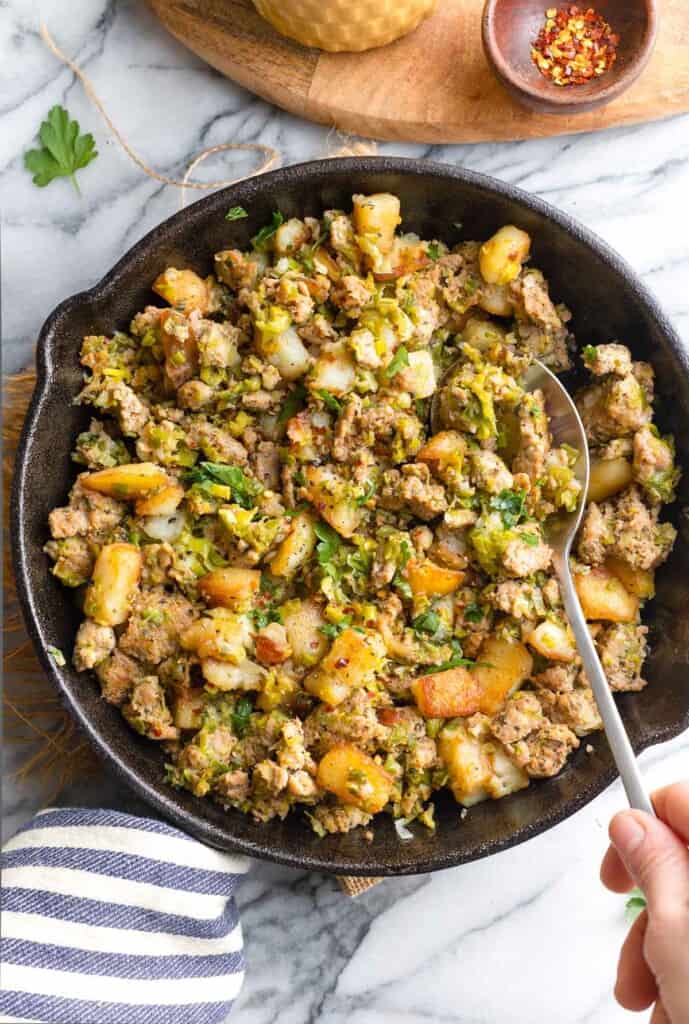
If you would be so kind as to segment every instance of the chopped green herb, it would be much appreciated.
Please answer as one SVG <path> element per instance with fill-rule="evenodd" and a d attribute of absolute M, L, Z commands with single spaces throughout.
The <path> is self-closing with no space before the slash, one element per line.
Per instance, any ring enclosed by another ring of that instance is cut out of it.
<path fill-rule="evenodd" d="M 268 243 L 273 237 L 279 228 L 284 222 L 284 217 L 280 211 L 273 211 L 271 224 L 264 226 L 251 240 L 253 247 L 258 250 L 262 250 L 266 248 Z"/>
<path fill-rule="evenodd" d="M 437 261 L 440 256 L 440 248 L 438 242 L 433 242 L 427 245 L 427 252 L 429 256 L 433 261 Z"/>
<path fill-rule="evenodd" d="M 49 645 L 47 647 L 47 651 L 57 666 L 64 667 L 66 663 L 65 657 L 62 651 L 55 646 Z"/>
<path fill-rule="evenodd" d="M 386 379 L 390 379 L 405 367 L 409 365 L 409 355 L 405 346 L 401 345 L 397 350 L 391 361 L 383 371 L 383 374 Z"/>
<path fill-rule="evenodd" d="M 258 482 L 248 477 L 237 467 L 219 463 L 203 461 L 189 470 L 185 476 L 186 481 L 206 489 L 213 484 L 220 484 L 230 487 L 233 500 L 242 507 L 247 509 L 255 506 L 255 500 L 263 489 Z"/>
<path fill-rule="evenodd" d="M 629 921 L 632 922 L 643 912 L 647 905 L 646 897 L 640 888 L 635 887 L 630 893 L 625 905 L 626 915 Z"/>
<path fill-rule="evenodd" d="M 500 513 L 503 524 L 506 528 L 510 528 L 516 525 L 524 515 L 524 510 L 526 495 L 526 491 L 504 489 L 497 495 L 492 496 L 489 500 L 488 504 L 491 511 L 496 511 Z"/>
<path fill-rule="evenodd" d="M 415 618 L 412 623 L 412 627 L 415 632 L 435 635 L 441 627 L 441 619 L 437 612 L 433 610 L 428 610 Z"/>
<path fill-rule="evenodd" d="M 482 621 L 484 617 L 484 611 L 480 605 L 475 602 L 471 602 L 464 610 L 464 619 L 470 622 L 477 623 Z"/>
<path fill-rule="evenodd" d="M 474 660 L 463 657 L 461 643 L 454 637 L 450 642 L 453 652 L 450 658 L 438 665 L 425 668 L 425 674 L 433 674 L 451 669 L 457 667 L 473 667 L 477 664 Z"/>
<path fill-rule="evenodd" d="M 317 521 L 314 527 L 315 532 L 318 539 L 316 550 L 317 559 L 320 565 L 325 565 L 333 559 L 341 545 L 341 539 L 337 532 L 331 527 L 323 521 Z"/>
<path fill-rule="evenodd" d="M 345 629 L 350 627 L 352 623 L 351 616 L 346 616 L 336 623 L 328 623 L 320 627 L 319 630 L 322 634 L 332 640 L 333 640 L 342 633 Z"/>
<path fill-rule="evenodd" d="M 339 416 L 342 411 L 342 405 L 335 396 L 325 389 L 315 390 L 315 393 L 323 402 L 326 407 L 332 412 Z"/>
<path fill-rule="evenodd" d="M 248 729 L 253 708 L 252 702 L 246 697 L 240 697 L 235 705 L 230 717 L 233 730 L 240 739 L 245 735 Z"/>
<path fill-rule="evenodd" d="M 247 211 L 241 206 L 234 206 L 234 207 L 229 208 L 225 216 L 225 221 L 234 221 L 247 218 L 248 216 Z"/>
<path fill-rule="evenodd" d="M 42 148 L 25 152 L 24 161 L 25 168 L 33 174 L 33 183 L 39 187 L 45 187 L 57 177 L 69 177 L 79 195 L 80 191 L 75 175 L 77 170 L 85 167 L 98 156 L 93 136 L 89 133 L 81 135 L 78 122 L 70 119 L 68 111 L 60 105 L 54 105 L 41 125 L 38 133 Z"/>
<path fill-rule="evenodd" d="M 256 629 L 262 629 L 271 623 L 283 621 L 279 609 L 269 607 L 262 609 L 254 609 L 251 613 Z"/>
<path fill-rule="evenodd" d="M 281 426 L 287 422 L 300 411 L 302 410 L 306 403 L 307 397 L 307 390 L 303 384 L 297 384 L 288 395 L 277 418 L 277 424 Z"/>
<path fill-rule="evenodd" d="M 588 365 L 592 364 L 595 359 L 597 354 L 597 350 L 596 346 L 588 345 L 583 348 L 582 353 L 582 358 L 584 362 Z"/>

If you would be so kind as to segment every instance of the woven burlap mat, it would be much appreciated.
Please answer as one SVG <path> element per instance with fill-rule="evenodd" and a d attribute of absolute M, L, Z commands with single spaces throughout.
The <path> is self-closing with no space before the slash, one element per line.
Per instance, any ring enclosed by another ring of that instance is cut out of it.
<path fill-rule="evenodd" d="M 38 787 L 40 804 L 49 805 L 68 784 L 103 771 L 95 754 L 64 707 L 42 669 L 27 635 L 18 609 L 10 556 L 10 545 L 6 539 L 4 550 L 4 684 L 3 693 L 4 717 L 3 724 L 5 741 L 19 762 L 14 772 L 15 781 L 31 784 L 33 796 Z M 3 468 L 4 524 L 7 531 L 10 490 L 16 450 L 23 422 L 35 383 L 35 371 L 29 370 L 3 378 Z M 339 884 L 349 897 L 359 896 L 382 880 L 378 878 L 338 877 Z"/>

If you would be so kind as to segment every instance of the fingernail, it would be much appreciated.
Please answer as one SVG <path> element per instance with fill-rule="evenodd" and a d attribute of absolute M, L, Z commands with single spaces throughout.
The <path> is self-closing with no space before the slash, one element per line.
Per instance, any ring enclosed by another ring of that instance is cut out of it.
<path fill-rule="evenodd" d="M 623 859 L 632 856 L 643 841 L 645 836 L 645 827 L 631 814 L 623 813 L 616 818 L 611 829 L 611 837 L 613 844 Z"/>

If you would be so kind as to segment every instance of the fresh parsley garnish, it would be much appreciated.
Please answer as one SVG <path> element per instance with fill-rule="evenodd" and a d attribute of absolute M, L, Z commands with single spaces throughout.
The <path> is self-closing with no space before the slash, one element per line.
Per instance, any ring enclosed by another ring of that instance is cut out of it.
<path fill-rule="evenodd" d="M 457 667 L 473 667 L 477 664 L 474 660 L 463 657 L 461 645 L 457 639 L 453 638 L 450 643 L 453 652 L 448 660 L 437 665 L 432 666 L 426 669 L 426 674 L 433 674 L 451 669 Z"/>
<path fill-rule="evenodd" d="M 646 907 L 647 903 L 645 895 L 640 888 L 635 887 L 630 893 L 625 905 L 626 914 L 630 922 L 633 922 L 642 912 Z"/>
<path fill-rule="evenodd" d="M 475 602 L 471 602 L 464 610 L 464 620 L 474 623 L 478 623 L 482 621 L 484 617 L 484 612 L 480 605 Z"/>
<path fill-rule="evenodd" d="M 236 703 L 231 714 L 231 722 L 233 730 L 240 739 L 245 735 L 248 729 L 253 708 L 251 700 L 246 697 L 240 697 Z"/>
<path fill-rule="evenodd" d="M 282 617 L 279 609 L 270 607 L 261 609 L 254 609 L 251 613 L 256 629 L 260 630 L 272 623 L 278 623 L 282 621 Z"/>
<path fill-rule="evenodd" d="M 397 350 L 391 361 L 383 371 L 385 378 L 389 380 L 405 367 L 409 365 L 409 355 L 405 346 L 401 345 Z"/>
<path fill-rule="evenodd" d="M 499 512 L 501 516 L 503 524 L 508 529 L 516 525 L 524 515 L 526 492 L 522 490 L 514 490 L 504 489 L 497 495 L 491 496 L 488 503 L 490 510 Z"/>
<path fill-rule="evenodd" d="M 339 416 L 342 411 L 342 405 L 339 400 L 328 391 L 324 389 L 316 390 L 315 394 L 322 400 L 327 409 Z"/>
<path fill-rule="evenodd" d="M 584 362 L 589 366 L 595 360 L 597 352 L 596 346 L 586 345 L 582 351 L 582 357 Z"/>
<path fill-rule="evenodd" d="M 75 120 L 71 120 L 68 111 L 60 105 L 54 105 L 41 125 L 38 134 L 42 145 L 40 149 L 33 149 L 26 152 L 24 158 L 24 166 L 33 176 L 33 183 L 39 187 L 44 187 L 58 177 L 69 177 L 79 195 L 81 194 L 75 172 L 95 160 L 98 155 L 93 136 L 89 133 L 81 135 L 79 123 Z"/>
<path fill-rule="evenodd" d="M 241 206 L 235 206 L 230 208 L 225 215 L 225 221 L 234 221 L 247 218 L 249 213 Z"/>
<path fill-rule="evenodd" d="M 432 242 L 427 245 L 427 253 L 430 258 L 434 261 L 438 260 L 440 256 L 440 248 L 438 242 Z"/>
<path fill-rule="evenodd" d="M 441 618 L 435 610 L 430 609 L 415 618 L 412 622 L 412 627 L 415 632 L 428 634 L 434 636 L 438 632 L 441 627 Z"/>
<path fill-rule="evenodd" d="M 317 560 L 321 566 L 328 564 L 335 556 L 341 545 L 341 539 L 338 533 L 331 527 L 323 521 L 317 521 L 314 528 L 318 541 L 316 548 Z"/>
<path fill-rule="evenodd" d="M 251 240 L 253 247 L 258 250 L 262 250 L 266 248 L 268 243 L 273 237 L 279 228 L 284 222 L 284 217 L 280 211 L 274 211 L 272 215 L 272 219 L 270 224 L 263 227 L 259 231 Z"/>
<path fill-rule="evenodd" d="M 213 484 L 220 484 L 231 488 L 233 501 L 246 509 L 254 507 L 256 499 L 263 489 L 258 482 L 248 477 L 237 467 L 224 464 L 204 461 L 198 464 L 188 471 L 185 478 L 188 482 L 199 485 L 206 489 Z"/>
<path fill-rule="evenodd" d="M 307 395 L 307 390 L 303 384 L 297 384 L 289 394 L 286 399 L 278 416 L 277 421 L 278 425 L 283 425 L 300 411 L 306 403 Z"/>

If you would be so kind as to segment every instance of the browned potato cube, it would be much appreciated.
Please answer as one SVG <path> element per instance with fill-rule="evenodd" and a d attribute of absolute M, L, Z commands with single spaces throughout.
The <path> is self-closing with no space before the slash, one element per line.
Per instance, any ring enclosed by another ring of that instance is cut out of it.
<path fill-rule="evenodd" d="M 308 561 L 314 551 L 317 539 L 312 518 L 304 513 L 293 517 L 291 530 L 287 537 L 283 540 L 270 564 L 270 575 L 281 577 L 291 577 Z"/>
<path fill-rule="evenodd" d="M 550 660 L 565 662 L 573 661 L 577 653 L 576 645 L 570 628 L 562 623 L 547 620 L 540 623 L 525 640 L 531 648 Z"/>
<path fill-rule="evenodd" d="M 142 553 L 135 545 L 124 543 L 113 543 L 102 547 L 96 560 L 91 580 L 85 598 L 84 613 L 101 625 L 115 626 L 124 623 L 129 616 L 134 595 L 137 589 L 142 567 Z"/>
<path fill-rule="evenodd" d="M 493 715 L 499 711 L 505 701 L 531 674 L 533 660 L 528 650 L 522 643 L 497 637 L 489 637 L 484 642 L 477 657 L 478 665 L 471 670 L 481 688 L 480 710 L 487 715 Z"/>
<path fill-rule="evenodd" d="M 136 500 L 135 511 L 137 516 L 171 516 L 176 510 L 184 497 L 184 490 L 182 486 L 176 483 L 169 483 L 158 490 L 143 498 Z"/>
<path fill-rule="evenodd" d="M 627 563 L 615 557 L 609 557 L 606 561 L 604 567 L 619 579 L 629 593 L 643 599 L 653 598 L 655 592 L 654 577 L 654 571 L 634 568 Z"/>
<path fill-rule="evenodd" d="M 123 465 L 101 470 L 85 475 L 81 479 L 82 485 L 86 488 L 119 500 L 139 499 L 159 490 L 169 483 L 169 478 L 164 469 L 153 463 L 142 462 Z"/>
<path fill-rule="evenodd" d="M 374 634 L 365 635 L 354 629 L 347 628 L 333 641 L 331 648 L 319 665 L 304 681 L 304 687 L 310 692 L 326 703 L 334 706 L 346 699 L 353 688 L 365 685 L 373 679 L 382 666 L 382 644 Z"/>
<path fill-rule="evenodd" d="M 601 502 L 622 490 L 631 483 L 633 476 L 632 463 L 625 458 L 620 457 L 606 460 L 591 458 L 589 484 L 587 495 L 589 501 Z"/>
<path fill-rule="evenodd" d="M 375 814 L 384 808 L 390 797 L 393 781 L 386 771 L 368 755 L 353 745 L 343 743 L 334 747 L 324 755 L 319 764 L 317 774 L 317 782 L 320 787 L 335 794 L 343 803 L 356 806 L 370 814 Z"/>
<path fill-rule="evenodd" d="M 227 567 L 214 570 L 201 578 L 198 585 L 200 593 L 208 605 L 229 608 L 238 608 L 247 605 L 259 590 L 261 576 L 260 571 L 234 567 Z"/>
<path fill-rule="evenodd" d="M 479 710 L 481 701 L 481 688 L 476 679 L 468 669 L 463 667 L 455 668 L 419 677 L 412 682 L 411 687 L 418 708 L 426 718 L 449 718 L 470 716 Z"/>
<path fill-rule="evenodd" d="M 587 620 L 596 621 L 600 620 L 614 622 L 634 622 L 637 618 L 640 598 L 628 592 L 618 577 L 602 566 L 587 573 L 575 573 L 574 578 L 575 585 L 583 611 Z"/>
<path fill-rule="evenodd" d="M 197 309 L 204 315 L 209 312 L 210 300 L 210 289 L 207 282 L 190 269 L 184 269 L 168 268 L 154 280 L 152 289 L 173 307 L 187 314 Z"/>
<path fill-rule="evenodd" d="M 368 236 L 382 254 L 389 253 L 392 248 L 395 231 L 401 220 L 399 198 L 389 193 L 379 193 L 366 196 L 358 195 L 353 195 L 353 212 L 352 217 L 355 231 L 359 235 Z"/>
<path fill-rule="evenodd" d="M 422 561 L 409 561 L 406 570 L 407 579 L 414 595 L 437 596 L 443 596 L 451 593 L 458 589 L 465 576 L 465 572 L 438 565 L 428 559 Z"/>

